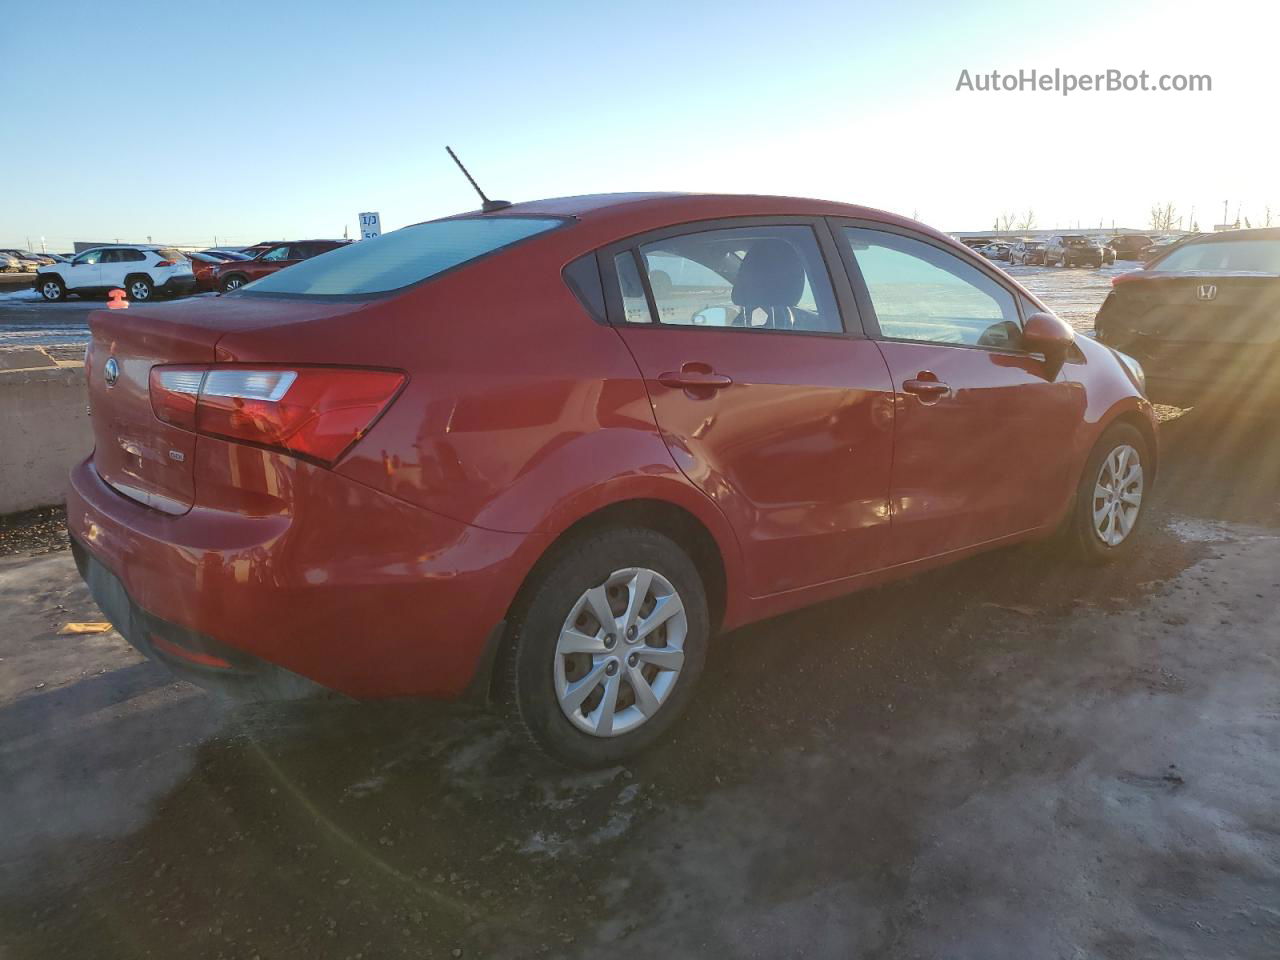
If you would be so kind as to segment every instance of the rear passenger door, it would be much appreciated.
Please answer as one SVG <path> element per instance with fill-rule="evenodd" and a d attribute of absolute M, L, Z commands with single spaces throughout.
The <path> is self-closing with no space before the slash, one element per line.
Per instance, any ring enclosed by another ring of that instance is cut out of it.
<path fill-rule="evenodd" d="M 828 262 L 840 263 L 824 220 L 735 219 L 683 226 L 643 236 L 601 251 L 609 315 L 640 366 L 660 429 L 675 462 L 725 513 L 741 541 L 752 596 L 762 596 L 830 581 L 887 565 L 890 548 L 888 502 L 893 439 L 892 382 L 876 345 L 864 336 L 846 284 L 832 284 Z"/>
<path fill-rule="evenodd" d="M 1023 304 L 995 269 L 971 262 L 932 239 L 877 224 L 842 222 L 836 228 L 865 321 L 875 336 L 891 372 L 897 396 L 892 494 L 894 561 L 908 562 L 971 547 L 1043 526 L 1054 519 L 1075 479 L 1068 467 L 1084 415 L 1084 388 L 1069 377 L 1069 366 L 1058 370 L 1021 347 Z"/>

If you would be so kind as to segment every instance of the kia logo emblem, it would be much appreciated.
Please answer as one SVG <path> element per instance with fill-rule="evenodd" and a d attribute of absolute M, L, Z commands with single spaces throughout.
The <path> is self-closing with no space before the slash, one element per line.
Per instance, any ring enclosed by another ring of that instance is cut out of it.
<path fill-rule="evenodd" d="M 109 357 L 104 366 L 104 376 L 105 382 L 108 387 L 114 386 L 118 380 L 120 371 L 118 363 L 115 357 Z"/>
<path fill-rule="evenodd" d="M 1202 301 L 1210 301 L 1215 299 L 1217 294 L 1217 287 L 1213 284 L 1203 284 L 1198 287 L 1197 292 L 1198 299 Z"/>

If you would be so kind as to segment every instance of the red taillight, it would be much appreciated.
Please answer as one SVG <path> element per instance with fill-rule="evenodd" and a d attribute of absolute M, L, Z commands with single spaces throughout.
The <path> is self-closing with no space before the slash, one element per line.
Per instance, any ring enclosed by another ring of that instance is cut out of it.
<path fill-rule="evenodd" d="M 403 374 L 389 371 L 340 368 L 277 368 L 220 365 L 207 367 L 155 366 L 150 373 L 150 395 L 154 414 L 161 420 L 195 432 L 270 447 L 328 463 L 334 462 L 367 430 L 395 396 L 406 379 Z"/>
<path fill-rule="evenodd" d="M 1114 276 L 1111 282 L 1113 287 L 1118 285 L 1122 282 L 1137 280 L 1143 278 L 1143 270 L 1132 271 Z"/>

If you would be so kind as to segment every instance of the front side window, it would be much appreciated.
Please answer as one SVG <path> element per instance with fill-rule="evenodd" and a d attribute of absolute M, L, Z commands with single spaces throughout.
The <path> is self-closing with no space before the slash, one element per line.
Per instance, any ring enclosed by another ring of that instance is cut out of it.
<path fill-rule="evenodd" d="M 371 295 L 403 288 L 566 223 L 563 219 L 508 216 L 467 217 L 423 223 L 386 233 L 376 238 L 343 245 L 322 257 L 309 258 L 285 271 L 279 271 L 249 285 L 250 292 L 320 295 Z"/>
<path fill-rule="evenodd" d="M 1173 250 L 1162 260 L 1155 264 L 1152 269 L 1166 271 L 1250 272 L 1272 274 L 1280 274 L 1280 240 L 1224 240 L 1207 242 L 1190 243 Z"/>
<path fill-rule="evenodd" d="M 291 248 L 287 245 L 282 245 L 271 249 L 262 254 L 261 258 L 263 261 L 274 262 L 284 261 L 291 258 Z"/>
<path fill-rule="evenodd" d="M 100 249 L 96 249 L 84 253 L 75 258 L 74 264 L 97 264 L 101 262 L 104 251 Z"/>
<path fill-rule="evenodd" d="M 882 337 L 894 339 L 969 346 L 1017 349 L 1021 338 L 1021 326 L 1014 296 L 988 275 L 948 252 L 923 241 L 884 231 L 847 227 L 841 231 L 871 298 Z"/>
<path fill-rule="evenodd" d="M 836 333 L 843 329 L 828 274 L 812 229 L 806 226 L 767 226 L 733 227 L 671 237 L 644 244 L 640 249 L 660 323 L 783 331 Z"/>

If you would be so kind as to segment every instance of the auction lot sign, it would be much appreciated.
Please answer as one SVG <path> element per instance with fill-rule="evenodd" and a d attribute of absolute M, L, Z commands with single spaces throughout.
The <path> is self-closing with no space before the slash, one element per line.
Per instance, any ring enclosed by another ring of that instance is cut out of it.
<path fill-rule="evenodd" d="M 358 215 L 361 238 L 366 240 L 378 237 L 381 233 L 380 216 L 379 212 L 363 212 Z"/>

